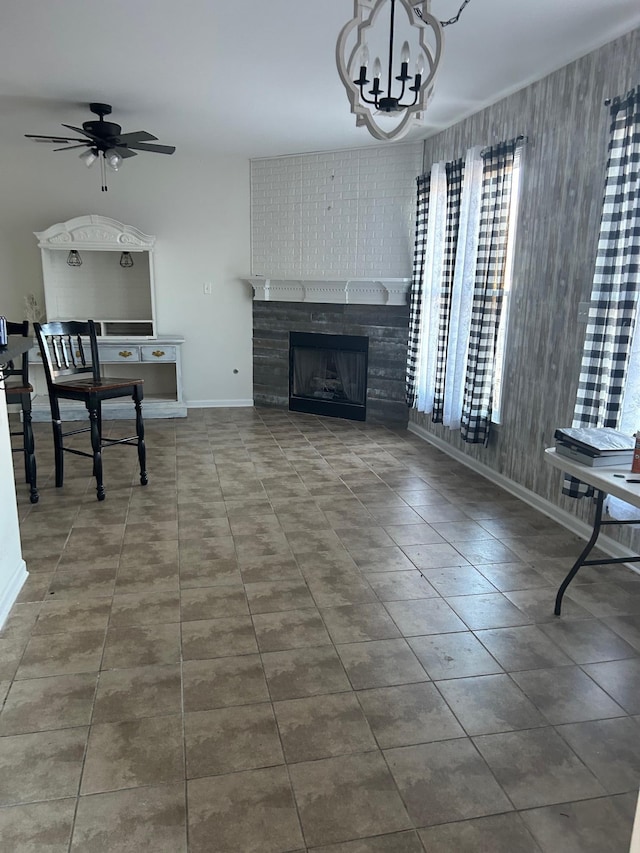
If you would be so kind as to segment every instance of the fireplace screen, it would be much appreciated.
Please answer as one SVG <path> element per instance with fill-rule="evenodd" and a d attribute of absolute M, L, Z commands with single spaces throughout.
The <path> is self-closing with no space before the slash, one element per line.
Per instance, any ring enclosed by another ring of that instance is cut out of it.
<path fill-rule="evenodd" d="M 359 420 L 365 420 L 366 408 L 368 337 L 298 333 L 291 332 L 290 337 L 290 409 Z"/>

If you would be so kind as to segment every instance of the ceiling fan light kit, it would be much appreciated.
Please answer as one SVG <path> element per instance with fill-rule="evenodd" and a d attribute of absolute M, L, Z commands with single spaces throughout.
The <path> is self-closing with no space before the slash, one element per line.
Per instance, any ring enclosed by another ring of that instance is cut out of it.
<path fill-rule="evenodd" d="M 98 120 L 85 121 L 81 128 L 65 124 L 61 125 L 83 136 L 77 137 L 48 136 L 31 134 L 25 136 L 38 142 L 43 142 L 63 146 L 53 150 L 62 151 L 86 148 L 79 156 L 86 166 L 90 167 L 96 160 L 100 160 L 102 184 L 101 191 L 107 191 L 105 164 L 114 171 L 118 171 L 124 159 L 136 156 L 139 151 L 154 153 L 171 154 L 175 153 L 175 146 L 158 145 L 152 144 L 158 138 L 145 131 L 137 131 L 123 134 L 120 124 L 104 120 L 104 116 L 112 114 L 112 106 L 92 101 L 89 105 L 91 112 L 98 116 Z"/>
<path fill-rule="evenodd" d="M 336 46 L 336 64 L 358 126 L 365 126 L 377 140 L 390 140 L 402 138 L 416 125 L 422 123 L 426 107 L 433 93 L 435 77 L 441 61 L 443 41 L 443 28 L 457 22 L 462 11 L 471 0 L 464 0 L 455 17 L 441 22 L 430 13 L 431 0 L 354 0 L 354 17 L 341 29 Z M 376 56 L 370 68 L 370 53 Z"/>

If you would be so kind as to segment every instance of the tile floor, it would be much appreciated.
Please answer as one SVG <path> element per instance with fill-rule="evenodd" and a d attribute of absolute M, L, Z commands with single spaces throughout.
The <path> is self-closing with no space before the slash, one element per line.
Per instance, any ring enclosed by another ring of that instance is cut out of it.
<path fill-rule="evenodd" d="M 86 460 L 68 456 L 65 489 L 53 488 L 49 426 L 36 425 L 41 501 L 31 508 L 24 483 L 18 482 L 25 556 L 31 573 L 0 637 L 0 845 L 5 851 L 202 853 L 308 851 L 339 853 L 627 853 L 640 774 L 640 577 L 622 567 L 584 570 L 570 590 L 561 620 L 551 616 L 555 592 L 581 542 L 559 526 L 405 431 L 268 410 L 195 410 L 184 420 L 147 422 L 150 484 L 138 486 L 134 450 L 120 447 L 105 452 L 107 500 L 98 504 Z M 128 427 L 112 422 L 113 434 Z"/>

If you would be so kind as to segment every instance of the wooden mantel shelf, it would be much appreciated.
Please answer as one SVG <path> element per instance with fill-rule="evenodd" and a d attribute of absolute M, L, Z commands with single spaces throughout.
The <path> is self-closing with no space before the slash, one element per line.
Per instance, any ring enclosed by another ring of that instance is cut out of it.
<path fill-rule="evenodd" d="M 407 278 L 357 278 L 337 280 L 303 279 L 276 279 L 258 276 L 246 279 L 253 289 L 253 297 L 255 301 L 277 301 L 346 304 L 358 304 L 398 306 L 407 304 L 411 280 Z"/>

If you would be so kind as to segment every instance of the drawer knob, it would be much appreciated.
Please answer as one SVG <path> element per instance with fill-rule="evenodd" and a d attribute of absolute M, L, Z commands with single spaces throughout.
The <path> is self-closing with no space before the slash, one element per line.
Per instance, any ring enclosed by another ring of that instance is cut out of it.
<path fill-rule="evenodd" d="M 132 352 L 131 351 L 123 350 L 125 351 L 120 351 L 119 354 L 121 357 L 126 358 L 130 357 L 132 354 Z"/>
<path fill-rule="evenodd" d="M 165 355 L 165 351 L 160 350 L 156 350 L 152 352 L 152 355 L 159 358 Z"/>
<path fill-rule="evenodd" d="M 75 355 L 76 358 L 80 358 L 81 356 L 81 354 L 79 350 L 76 350 Z"/>

